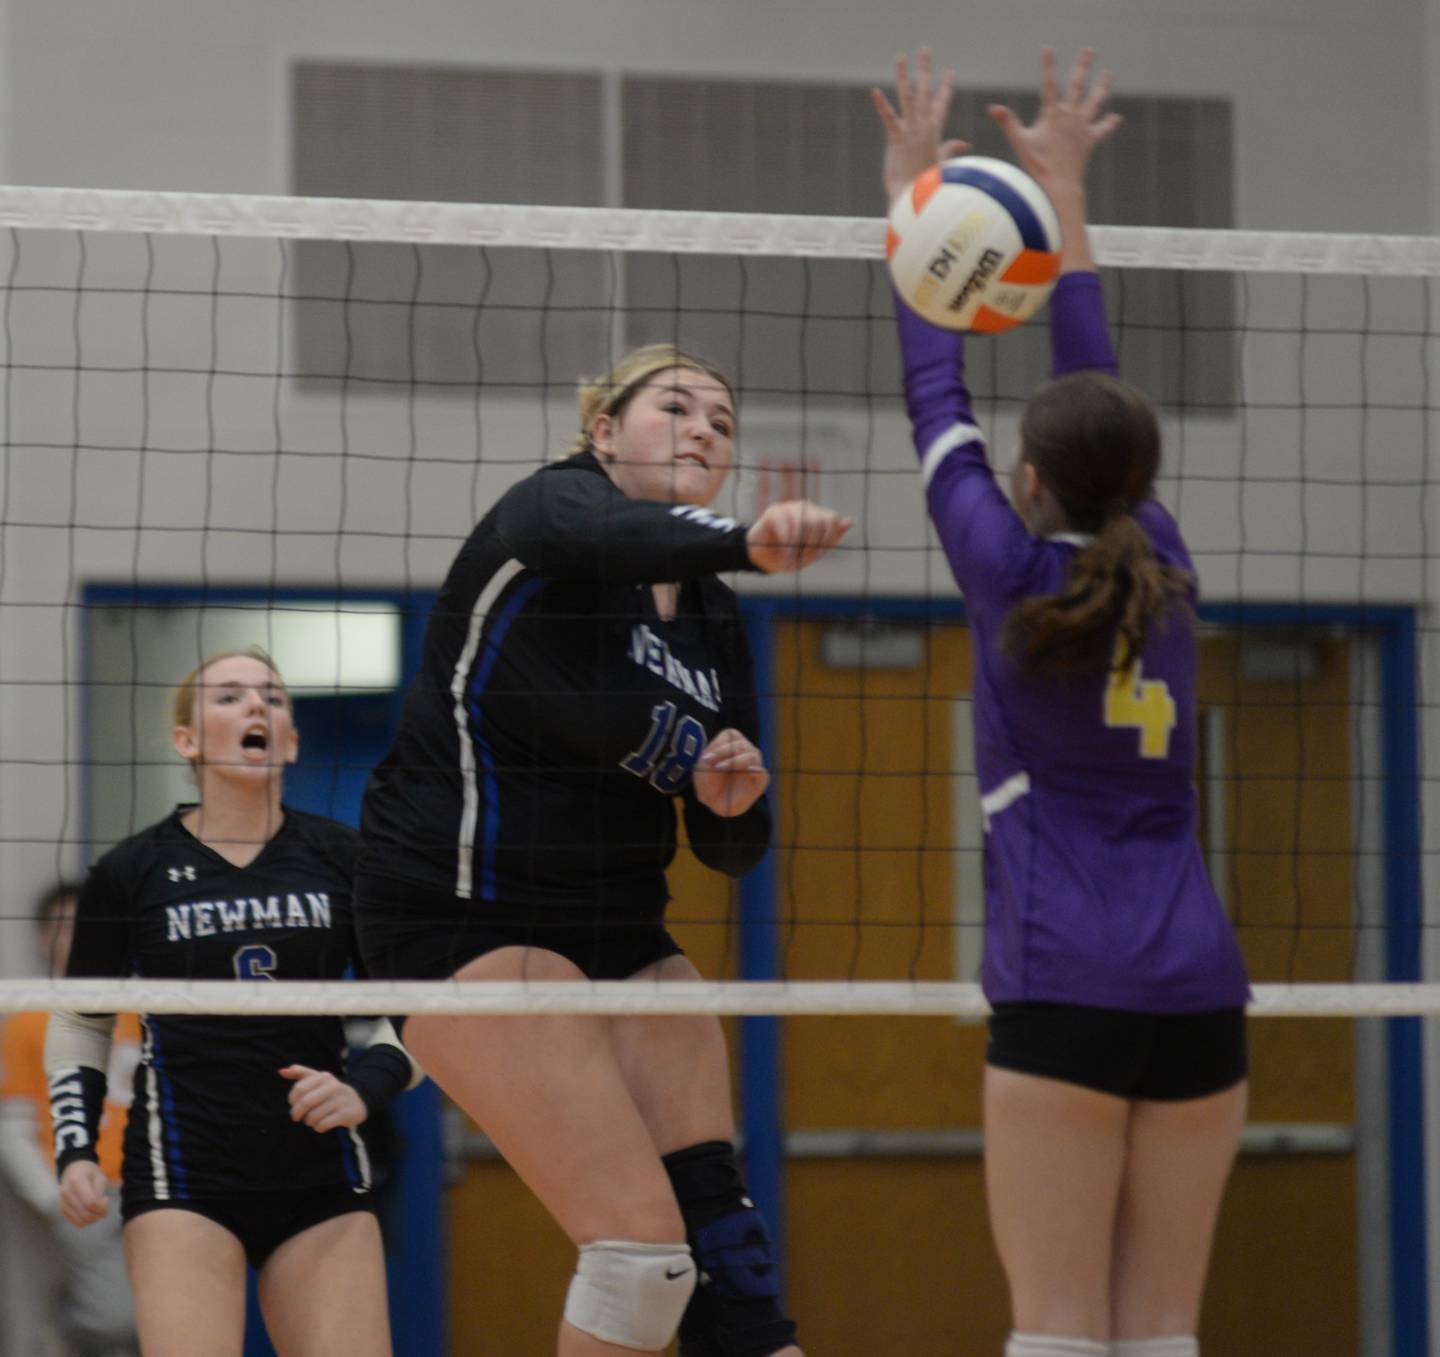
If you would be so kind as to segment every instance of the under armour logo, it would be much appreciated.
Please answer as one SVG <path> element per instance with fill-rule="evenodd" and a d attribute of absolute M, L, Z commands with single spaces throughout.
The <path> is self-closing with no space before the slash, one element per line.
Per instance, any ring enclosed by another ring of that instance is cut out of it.
<path fill-rule="evenodd" d="M 196 880 L 196 869 L 192 864 L 181 867 L 171 867 L 167 869 L 169 879 L 173 882 L 178 882 L 182 880 L 191 881 Z"/>

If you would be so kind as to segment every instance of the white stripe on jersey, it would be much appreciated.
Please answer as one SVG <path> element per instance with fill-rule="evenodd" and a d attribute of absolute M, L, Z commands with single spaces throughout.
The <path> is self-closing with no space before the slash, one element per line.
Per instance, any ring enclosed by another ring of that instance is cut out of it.
<path fill-rule="evenodd" d="M 934 441 L 926 451 L 921 462 L 922 486 L 927 489 L 940 464 L 951 451 L 972 442 L 983 442 L 983 432 L 974 424 L 958 423 Z"/>
<path fill-rule="evenodd" d="M 350 1138 L 355 1152 L 361 1181 L 358 1185 L 353 1186 L 352 1190 L 357 1193 L 368 1192 L 372 1186 L 371 1167 L 367 1149 L 363 1138 L 354 1127 L 349 1127 L 344 1129 Z"/>
<path fill-rule="evenodd" d="M 980 804 L 985 832 L 989 832 L 991 818 L 1007 808 L 1022 797 L 1030 792 L 1031 784 L 1028 772 L 1022 771 L 1008 778 L 998 786 L 980 797 Z"/>
<path fill-rule="evenodd" d="M 169 1200 L 171 1195 L 164 1155 L 163 1139 L 164 1133 L 160 1112 L 160 1093 L 153 1059 L 154 1051 L 152 1030 L 148 1019 L 142 1019 L 143 1031 L 143 1043 L 141 1060 L 145 1070 L 146 1089 L 148 1106 L 147 1128 L 154 1194 L 157 1200 Z"/>
<path fill-rule="evenodd" d="M 474 751 L 466 708 L 466 690 L 485 623 L 497 598 L 511 580 L 525 568 L 521 562 L 512 559 L 496 569 L 478 596 L 471 613 L 466 641 L 452 677 L 451 693 L 459 740 L 459 754 L 463 804 L 458 840 L 458 862 L 455 893 L 460 898 L 470 898 L 473 884 L 473 853 L 479 806 L 479 794 Z"/>

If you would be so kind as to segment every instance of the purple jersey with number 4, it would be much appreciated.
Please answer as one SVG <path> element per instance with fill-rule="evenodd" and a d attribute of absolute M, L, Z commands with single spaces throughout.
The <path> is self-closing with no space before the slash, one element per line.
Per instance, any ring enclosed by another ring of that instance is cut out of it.
<path fill-rule="evenodd" d="M 976 758 L 985 828 L 986 935 L 983 986 L 990 1002 L 1039 1001 L 1148 1012 L 1202 1012 L 1245 1004 L 1249 987 L 1235 937 L 1209 879 L 1196 837 L 1194 620 L 1185 608 L 1152 627 L 1138 664 L 1124 674 L 1028 675 L 1003 655 L 998 640 L 1008 612 L 1025 597 L 1058 593 L 1083 537 L 1033 538 L 994 479 L 964 385 L 961 336 L 929 325 L 897 302 L 906 395 L 931 516 L 969 611 L 973 637 Z M 1050 303 L 1055 376 L 1087 368 L 1116 371 L 1096 274 L 1069 272 L 1061 277 Z M 1175 521 L 1152 499 L 1135 511 L 1160 561 L 1189 571 L 1192 564 Z"/>

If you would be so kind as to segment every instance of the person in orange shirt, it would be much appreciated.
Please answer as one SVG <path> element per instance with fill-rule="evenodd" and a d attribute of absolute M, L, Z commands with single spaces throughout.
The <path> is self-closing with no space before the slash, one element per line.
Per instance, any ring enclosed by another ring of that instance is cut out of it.
<path fill-rule="evenodd" d="M 54 1163 L 50 1108 L 43 1056 L 49 1013 L 26 1012 L 13 1015 L 0 1032 L 0 1170 L 18 1197 L 47 1221 L 56 1240 L 63 1272 L 59 1317 L 61 1330 L 76 1357 L 128 1357 L 139 1352 L 132 1293 L 126 1274 L 117 1211 L 93 1228 L 81 1230 L 62 1219 Z M 119 1018 L 114 1039 L 107 1101 L 98 1145 L 99 1161 L 113 1189 L 119 1186 L 123 1136 L 134 1067 L 138 1060 L 141 1040 L 138 1018 L 133 1013 Z M 37 945 L 46 970 L 63 975 L 70 947 L 79 885 L 62 881 L 44 893 L 36 905 Z"/>

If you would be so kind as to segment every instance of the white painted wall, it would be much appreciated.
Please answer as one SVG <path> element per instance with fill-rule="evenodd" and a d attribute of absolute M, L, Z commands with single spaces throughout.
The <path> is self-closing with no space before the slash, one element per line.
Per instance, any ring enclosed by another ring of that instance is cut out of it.
<path fill-rule="evenodd" d="M 286 189 L 286 69 L 293 59 L 334 56 L 365 60 L 660 70 L 885 81 L 893 53 L 927 42 L 972 85 L 1026 85 L 1035 75 L 1038 46 L 1094 44 L 1128 90 L 1230 96 L 1238 107 L 1239 222 L 1266 229 L 1422 231 L 1431 211 L 1427 107 L 1426 0 L 1193 0 L 1022 0 L 1004 5 L 907 0 L 881 6 L 862 0 L 541 0 L 521 7 L 419 0 L 400 6 L 330 0 L 189 0 L 139 0 L 111 7 L 84 0 L 10 0 L 15 58 L 10 70 L 14 177 L 21 183 L 273 192 Z"/>

